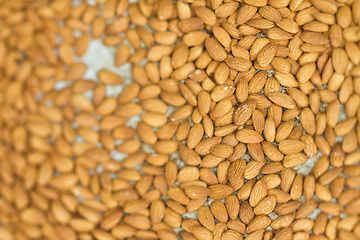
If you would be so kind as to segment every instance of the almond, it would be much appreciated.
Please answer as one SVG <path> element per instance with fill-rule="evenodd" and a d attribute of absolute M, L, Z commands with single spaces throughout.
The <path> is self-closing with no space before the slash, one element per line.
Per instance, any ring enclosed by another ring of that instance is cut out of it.
<path fill-rule="evenodd" d="M 264 215 L 258 215 L 260 216 L 256 216 L 248 225 L 246 229 L 247 234 L 248 233 L 251 233 L 257 230 L 263 229 L 267 228 L 270 224 L 271 223 L 271 219 L 268 216 Z"/>
<path fill-rule="evenodd" d="M 279 143 L 279 150 L 284 154 L 288 155 L 295 154 L 300 152 L 305 148 L 305 144 L 303 142 L 294 140 L 284 140 Z"/>
<path fill-rule="evenodd" d="M 250 198 L 249 202 L 251 206 L 256 206 L 262 199 L 266 197 L 267 193 L 267 190 L 265 182 L 262 180 L 261 180 L 257 182 L 252 189 L 250 196 Z"/>
<path fill-rule="evenodd" d="M 274 196 L 270 196 L 268 197 L 267 197 L 262 200 L 255 206 L 254 210 L 254 214 L 259 215 L 267 215 L 272 212 L 275 207 L 276 203 L 276 197 Z"/>
<path fill-rule="evenodd" d="M 219 200 L 215 200 L 211 205 L 210 208 L 212 215 L 218 220 L 222 222 L 227 222 L 228 218 L 228 214 L 225 206 L 223 202 Z"/>
<path fill-rule="evenodd" d="M 277 92 L 273 92 L 275 93 L 270 93 L 269 96 L 268 96 L 271 101 L 280 106 L 286 108 L 290 109 L 294 109 L 296 106 L 296 104 L 294 100 L 289 96 L 285 94 Z"/>
<path fill-rule="evenodd" d="M 237 25 L 239 25 L 243 24 L 252 18 L 255 14 L 257 10 L 258 9 L 254 6 L 248 5 L 244 5 L 240 10 L 238 13 L 237 18 Z"/>
<path fill-rule="evenodd" d="M 258 143 L 262 141 L 263 139 L 261 135 L 257 132 L 256 131 L 244 128 L 244 129 L 239 130 L 236 134 L 236 139 L 241 142 L 244 143 Z"/>
<path fill-rule="evenodd" d="M 249 99 L 237 107 L 234 114 L 234 124 L 238 125 L 242 125 L 246 123 L 245 122 L 251 118 L 252 113 L 254 110 L 256 106 L 256 104 L 255 100 Z"/>
<path fill-rule="evenodd" d="M 216 16 L 214 12 L 209 9 L 205 7 L 203 7 L 197 6 L 199 7 L 195 7 L 195 14 L 203 20 L 206 25 L 212 26 L 216 24 L 217 17 Z"/>
<path fill-rule="evenodd" d="M 222 184 L 217 184 L 209 187 L 209 188 L 211 191 L 209 197 L 215 199 L 221 199 L 225 198 L 230 195 L 233 191 L 233 189 L 229 186 Z"/>
<path fill-rule="evenodd" d="M 199 164 L 200 164 L 201 160 L 198 154 L 194 151 L 184 145 L 179 145 L 179 151 L 180 155 L 185 162 L 189 165 L 191 165 L 195 166 Z"/>
<path fill-rule="evenodd" d="M 277 47 L 278 46 L 274 43 L 270 43 L 264 47 L 259 53 L 257 57 L 257 63 L 262 67 L 268 66 L 272 61 L 274 59 Z"/>
<path fill-rule="evenodd" d="M 233 69 L 237 71 L 245 71 L 249 70 L 251 66 L 251 62 L 250 61 L 243 58 L 237 58 L 233 57 L 235 58 L 229 58 L 225 59 L 225 63 L 232 69 Z"/>
<path fill-rule="evenodd" d="M 205 42 L 205 46 L 210 56 L 216 61 L 223 61 L 226 59 L 227 55 L 227 54 L 225 50 L 220 44 L 218 41 L 213 38 L 206 38 Z"/>
<path fill-rule="evenodd" d="M 194 199 L 200 199 L 206 197 L 210 194 L 211 190 L 206 187 L 196 186 L 189 186 L 185 188 L 185 193 L 189 198 Z"/>

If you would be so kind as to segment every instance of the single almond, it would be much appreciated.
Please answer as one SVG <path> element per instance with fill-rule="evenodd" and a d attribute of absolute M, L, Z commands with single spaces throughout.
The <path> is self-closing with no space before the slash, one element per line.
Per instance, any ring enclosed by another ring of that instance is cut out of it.
<path fill-rule="evenodd" d="M 258 215 L 260 216 L 256 216 L 248 225 L 246 229 L 247 234 L 248 233 L 251 233 L 257 230 L 264 229 L 268 227 L 270 225 L 271 221 L 270 217 L 269 217 L 266 215 Z"/>
<path fill-rule="evenodd" d="M 254 214 L 257 215 L 267 215 L 272 212 L 275 207 L 276 203 L 276 197 L 274 196 L 270 196 L 268 197 L 267 197 L 262 200 L 255 206 L 254 210 Z"/>
<path fill-rule="evenodd" d="M 233 191 L 233 189 L 229 186 L 222 184 L 217 184 L 209 187 L 209 188 L 211 191 L 209 197 L 215 199 L 222 199 L 228 197 Z"/>
<path fill-rule="evenodd" d="M 227 54 L 225 50 L 216 39 L 212 38 L 206 38 L 205 42 L 205 46 L 210 56 L 216 61 L 223 61 L 227 58 Z"/>
<path fill-rule="evenodd" d="M 262 141 L 263 139 L 261 135 L 257 132 L 256 131 L 244 128 L 244 129 L 239 130 L 236 134 L 236 139 L 241 142 L 244 143 L 258 143 Z"/>
<path fill-rule="evenodd" d="M 245 71 L 249 70 L 251 66 L 251 62 L 249 60 L 242 58 L 237 58 L 233 57 L 235 58 L 229 58 L 225 59 L 225 63 L 232 69 L 236 70 L 237 71 Z"/>
<path fill-rule="evenodd" d="M 254 110 L 255 110 L 256 104 L 255 100 L 250 99 L 246 101 L 238 106 L 235 111 L 234 116 L 234 124 L 238 125 L 242 125 L 245 124 L 246 121 L 250 119 Z"/>
<path fill-rule="evenodd" d="M 294 109 L 296 106 L 296 104 L 294 100 L 288 95 L 282 93 L 276 92 L 272 93 L 270 93 L 269 96 L 268 96 L 271 101 L 280 106 L 286 108 L 290 109 Z"/>

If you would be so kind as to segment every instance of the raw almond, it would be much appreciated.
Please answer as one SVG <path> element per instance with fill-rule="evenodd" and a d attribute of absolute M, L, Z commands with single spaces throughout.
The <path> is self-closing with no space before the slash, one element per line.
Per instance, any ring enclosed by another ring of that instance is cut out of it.
<path fill-rule="evenodd" d="M 236 134 L 236 139 L 241 142 L 244 143 L 258 143 L 262 141 L 263 139 L 261 135 L 257 132 L 256 131 L 244 128 L 244 129 L 239 130 Z"/>

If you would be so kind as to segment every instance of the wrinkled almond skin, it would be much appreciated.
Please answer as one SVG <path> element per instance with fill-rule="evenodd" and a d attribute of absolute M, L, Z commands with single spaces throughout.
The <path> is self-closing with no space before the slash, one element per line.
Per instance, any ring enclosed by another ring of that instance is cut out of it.
<path fill-rule="evenodd" d="M 211 192 L 209 196 L 210 197 L 214 199 L 220 199 L 225 198 L 230 195 L 233 191 L 234 190 L 230 187 L 226 185 L 221 184 L 217 184 L 217 185 L 210 186 L 209 188 L 211 191 Z"/>
<path fill-rule="evenodd" d="M 257 132 L 253 130 L 247 129 L 241 129 L 243 130 L 239 130 L 236 134 L 236 139 L 241 142 L 244 143 L 258 143 L 262 141 L 263 139 L 263 137 Z"/>
<path fill-rule="evenodd" d="M 238 125 L 242 125 L 246 123 L 246 121 L 250 119 L 252 115 L 252 112 L 255 110 L 256 104 L 255 100 L 247 100 L 236 108 L 234 114 L 234 124 Z"/>

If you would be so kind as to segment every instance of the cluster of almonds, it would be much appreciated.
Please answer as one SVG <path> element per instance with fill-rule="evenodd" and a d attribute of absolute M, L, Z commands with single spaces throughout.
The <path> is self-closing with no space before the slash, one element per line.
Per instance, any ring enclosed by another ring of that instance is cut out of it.
<path fill-rule="evenodd" d="M 360 0 L 178 0 L 140 0 L 133 4 L 125 0 L 97 0 L 97 4 L 67 0 L 1 0 L 0 8 L 0 240 L 48 239 L 55 240 L 175 239 L 224 240 L 236 239 L 257 240 L 351 240 L 360 239 L 360 153 L 358 149 L 360 138 L 360 127 L 357 123 L 360 117 Z M 105 45 L 116 50 L 114 65 L 119 67 L 130 63 L 133 81 L 124 87 L 119 96 L 108 96 L 107 89 L 125 83 L 122 77 L 106 69 L 99 71 L 97 80 L 82 79 L 87 67 L 81 60 L 93 39 L 101 39 Z M 296 172 L 307 160 L 318 156 L 318 150 L 321 155 L 309 173 Z M 132 128 L 129 121 L 138 115 L 142 119 Z M 120 161 L 112 157 L 115 152 L 127 155 Z M 66 81 L 67 87 L 56 89 L 56 83 Z M 197 210 L 197 219 L 185 216 Z"/>

